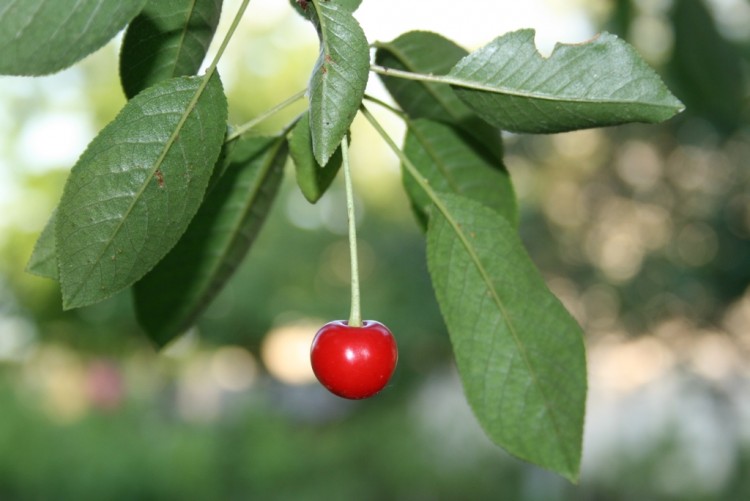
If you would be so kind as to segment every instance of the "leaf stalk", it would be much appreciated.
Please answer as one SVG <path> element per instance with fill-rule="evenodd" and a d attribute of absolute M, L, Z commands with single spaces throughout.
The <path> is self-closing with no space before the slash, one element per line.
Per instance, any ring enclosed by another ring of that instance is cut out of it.
<path fill-rule="evenodd" d="M 231 134 L 228 135 L 225 142 L 231 142 L 244 134 L 260 123 L 294 103 L 305 96 L 306 90 L 305 88 L 281 102 L 245 123 L 234 129 Z"/>

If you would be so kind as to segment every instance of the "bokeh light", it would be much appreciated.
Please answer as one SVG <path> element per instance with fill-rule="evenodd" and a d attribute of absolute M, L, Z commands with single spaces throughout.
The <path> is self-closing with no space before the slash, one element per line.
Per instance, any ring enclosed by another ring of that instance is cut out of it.
<path fill-rule="evenodd" d="M 261 349 L 262 359 L 270 374 L 285 383 L 293 385 L 311 384 L 315 379 L 310 363 L 310 347 L 315 334 L 322 323 L 315 323 L 311 321 L 302 321 L 304 322 L 279 326 L 271 330 L 264 339 Z"/>

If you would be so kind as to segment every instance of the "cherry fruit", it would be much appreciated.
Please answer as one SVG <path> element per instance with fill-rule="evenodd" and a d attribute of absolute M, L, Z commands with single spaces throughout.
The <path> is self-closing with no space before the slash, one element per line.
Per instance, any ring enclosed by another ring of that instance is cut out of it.
<path fill-rule="evenodd" d="M 363 321 L 361 327 L 350 326 L 347 321 L 337 320 L 325 324 L 317 333 L 312 343 L 311 352 L 311 362 L 314 373 L 323 386 L 336 395 L 349 399 L 362 399 L 374 396 L 386 386 L 396 367 L 398 356 L 396 342 L 390 330 L 381 323 L 374 321 Z"/>

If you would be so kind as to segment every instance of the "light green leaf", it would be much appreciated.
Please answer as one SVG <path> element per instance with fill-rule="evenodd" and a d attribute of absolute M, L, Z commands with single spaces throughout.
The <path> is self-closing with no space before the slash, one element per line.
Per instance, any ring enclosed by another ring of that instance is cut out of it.
<path fill-rule="evenodd" d="M 584 44 L 568 45 L 558 44 L 549 58 L 542 57 L 534 46 L 534 31 L 526 29 L 504 35 L 462 59 L 448 75 L 458 96 L 481 117 L 492 125 L 514 132 L 549 133 L 632 122 L 657 122 L 665 120 L 682 110 L 683 106 L 669 91 L 655 72 L 646 64 L 632 47 L 614 35 L 605 33 Z"/>
<path fill-rule="evenodd" d="M 141 11 L 147 0 L 3 0 L 0 4 L 0 74 L 17 75 L 44 75 L 58 71 L 71 65 L 98 49 L 110 40 L 132 19 Z"/>
<path fill-rule="evenodd" d="M 433 209 L 427 236 L 428 267 L 439 304 L 448 329 L 467 398 L 481 425 L 492 440 L 516 456 L 556 472 L 574 481 L 578 478 L 587 387 L 585 354 L 581 329 L 547 287 L 526 253 L 515 229 L 500 215 L 475 201 L 449 194 L 441 194 L 442 210 Z"/>
<path fill-rule="evenodd" d="M 226 130 L 227 106 L 220 80 L 216 73 L 209 81 L 204 77 L 181 77 L 156 84 L 129 101 L 117 117 L 98 134 L 72 169 L 58 209 L 55 236 L 64 308 L 69 309 L 97 302 L 132 284 L 150 270 L 176 243 L 201 204 L 214 164 L 220 152 Z"/>
<path fill-rule="evenodd" d="M 157 82 L 179 76 L 194 75 L 200 68 L 216 29 L 221 14 L 222 0 L 149 0 L 142 12 L 130 23 L 123 40 L 120 58 L 120 74 L 123 88 L 127 97 L 131 98 L 141 91 Z"/>
<path fill-rule="evenodd" d="M 325 166 L 319 166 L 313 154 L 308 115 L 305 111 L 289 134 L 289 149 L 295 168 L 297 183 L 306 199 L 312 203 L 316 203 L 323 195 L 332 183 L 342 164 L 342 155 L 339 147 Z"/>
<path fill-rule="evenodd" d="M 56 208 L 52 213 L 42 232 L 37 240 L 26 268 L 26 272 L 43 277 L 58 280 L 58 274 L 55 243 L 54 234 L 57 214 Z"/>
<path fill-rule="evenodd" d="M 328 0 L 337 3 L 351 12 L 354 12 L 359 7 L 363 0 Z"/>
<path fill-rule="evenodd" d="M 180 241 L 164 259 L 134 287 L 134 297 L 138 319 L 149 335 L 161 347 L 193 324 L 227 282 L 246 254 L 265 220 L 279 187 L 287 154 L 285 138 L 259 137 L 247 137 L 237 140 L 229 156 L 227 169 L 215 188 L 211 191 Z"/>
<path fill-rule="evenodd" d="M 309 118 L 314 155 L 319 165 L 326 165 L 348 131 L 363 98 L 369 71 L 369 52 L 368 43 L 364 33 L 348 8 L 344 7 L 333 1 L 316 0 L 317 10 L 311 4 L 307 7 L 320 36 L 320 55 L 313 70 L 309 86 L 309 97 L 310 101 Z"/>
<path fill-rule="evenodd" d="M 496 156 L 499 166 L 502 167 L 502 142 L 499 130 L 483 121 L 466 105 L 458 98 L 447 83 L 419 81 L 382 75 L 380 77 L 391 95 L 401 108 L 405 112 L 412 118 L 425 118 L 457 125 L 478 139 L 480 143 Z M 377 42 L 375 59 L 378 64 L 388 68 L 430 75 L 446 75 L 461 58 L 469 54 L 466 50 L 441 35 L 430 32 L 413 31 L 404 34 L 387 43 Z"/>
<path fill-rule="evenodd" d="M 518 224 L 518 214 L 514 190 L 507 170 L 467 133 L 448 125 L 426 119 L 408 120 L 406 138 L 404 144 L 404 152 L 434 190 L 462 195 L 477 201 L 495 210 L 514 226 Z M 426 213 L 433 202 L 405 168 L 403 174 L 404 185 L 421 221 L 426 221 Z"/>

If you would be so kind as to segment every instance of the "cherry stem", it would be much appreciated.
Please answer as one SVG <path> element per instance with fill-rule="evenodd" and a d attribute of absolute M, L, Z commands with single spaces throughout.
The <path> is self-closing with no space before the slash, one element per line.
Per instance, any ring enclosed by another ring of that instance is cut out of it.
<path fill-rule="evenodd" d="M 351 310 L 348 325 L 352 327 L 362 327 L 362 322 L 360 303 L 360 293 L 357 251 L 356 223 L 353 190 L 349 163 L 348 142 L 345 135 L 341 145 L 347 207 L 348 229 L 349 244 L 350 250 L 351 276 Z"/>

